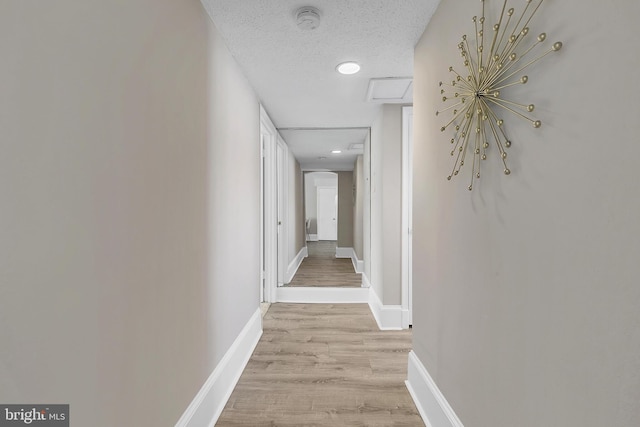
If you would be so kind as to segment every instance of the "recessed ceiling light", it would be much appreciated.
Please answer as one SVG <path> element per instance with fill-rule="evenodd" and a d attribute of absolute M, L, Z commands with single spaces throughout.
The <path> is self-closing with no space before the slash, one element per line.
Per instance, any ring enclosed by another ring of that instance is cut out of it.
<path fill-rule="evenodd" d="M 342 74 L 348 75 L 357 73 L 360 69 L 361 68 L 359 64 L 355 62 L 346 62 L 339 64 L 336 68 L 337 71 Z"/>
<path fill-rule="evenodd" d="M 332 150 L 332 154 L 339 154 L 343 151 L 340 150 Z"/>
<path fill-rule="evenodd" d="M 320 160 L 324 160 L 327 158 L 323 156 L 321 156 L 317 158 Z"/>

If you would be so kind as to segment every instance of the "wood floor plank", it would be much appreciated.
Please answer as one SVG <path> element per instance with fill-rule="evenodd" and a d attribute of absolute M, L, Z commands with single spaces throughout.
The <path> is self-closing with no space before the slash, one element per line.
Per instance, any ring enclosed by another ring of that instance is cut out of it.
<path fill-rule="evenodd" d="M 336 245 L 336 241 L 321 241 L 319 242 L 307 242 L 308 255 L 301 264 L 291 282 L 284 286 L 299 287 L 361 287 L 362 283 L 362 279 L 361 274 L 355 273 L 351 259 L 335 258 Z"/>
<path fill-rule="evenodd" d="M 411 348 L 411 331 L 379 331 L 367 304 L 290 304 L 278 303 L 272 305 L 264 316 L 263 335 L 216 425 L 222 427 L 245 426 L 279 426 L 283 427 L 330 426 L 364 426 L 369 427 L 386 426 L 425 426 L 405 386 L 408 353 Z"/>

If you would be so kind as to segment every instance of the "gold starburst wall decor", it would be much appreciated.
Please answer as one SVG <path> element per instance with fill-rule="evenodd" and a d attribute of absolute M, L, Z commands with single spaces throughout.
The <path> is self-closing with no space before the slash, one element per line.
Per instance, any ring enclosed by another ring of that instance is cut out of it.
<path fill-rule="evenodd" d="M 508 112 L 528 122 L 535 128 L 540 128 L 541 121 L 531 116 L 535 105 L 514 102 L 503 95 L 503 90 L 516 85 L 527 84 L 529 77 L 523 73 L 525 69 L 550 53 L 559 51 L 562 47 L 562 42 L 555 42 L 549 49 L 539 52 L 547 38 L 545 32 L 533 37 L 528 26 L 544 0 L 540 0 L 534 7 L 533 0 L 524 0 L 526 4 L 518 19 L 513 8 L 507 8 L 508 0 L 504 0 L 499 18 L 492 27 L 487 27 L 492 34 L 485 36 L 485 0 L 481 0 L 482 6 L 482 16 L 473 16 L 472 21 L 475 27 L 475 41 L 470 40 L 465 34 L 458 45 L 465 71 L 459 74 L 452 65 L 448 70 L 455 78 L 449 83 L 440 82 L 442 99 L 445 104 L 444 108 L 436 112 L 436 116 L 451 111 L 453 116 L 441 129 L 442 133 L 453 127 L 454 134 L 450 141 L 452 148 L 450 155 L 456 158 L 453 168 L 447 179 L 457 176 L 464 165 L 469 152 L 472 156 L 472 177 L 468 189 L 472 191 L 474 181 L 480 178 L 481 162 L 487 159 L 487 153 L 493 141 L 504 166 L 504 173 L 508 176 L 511 172 L 507 165 L 507 150 L 512 144 L 505 132 L 502 113 Z M 538 52 L 535 58 L 532 52 Z"/>

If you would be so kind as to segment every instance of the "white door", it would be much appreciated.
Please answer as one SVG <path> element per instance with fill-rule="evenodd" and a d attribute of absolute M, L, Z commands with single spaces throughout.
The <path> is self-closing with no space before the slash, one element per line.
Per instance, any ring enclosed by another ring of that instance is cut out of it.
<path fill-rule="evenodd" d="M 328 240 L 333 241 L 337 240 L 337 187 L 317 187 L 317 230 L 318 240 Z"/>
<path fill-rule="evenodd" d="M 285 224 L 287 223 L 286 212 L 287 189 L 285 169 L 286 165 L 286 145 L 278 137 L 277 146 L 277 158 L 276 162 L 277 174 L 277 244 L 278 247 L 277 252 L 278 259 L 277 266 L 277 286 L 282 286 L 284 283 L 284 279 L 286 251 L 286 246 L 287 237 Z"/>
<path fill-rule="evenodd" d="M 278 264 L 277 249 L 277 200 L 276 149 L 275 128 L 261 106 L 260 127 L 260 133 L 263 155 L 262 166 L 262 243 L 261 247 L 262 255 L 262 267 L 261 275 L 263 282 L 261 298 L 265 302 L 276 302 L 276 295 Z"/>

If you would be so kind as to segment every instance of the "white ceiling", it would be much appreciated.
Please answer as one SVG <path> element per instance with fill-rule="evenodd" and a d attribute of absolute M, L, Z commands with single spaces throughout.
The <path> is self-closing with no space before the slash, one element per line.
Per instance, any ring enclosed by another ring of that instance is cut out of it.
<path fill-rule="evenodd" d="M 353 169 L 357 155 L 363 154 L 363 144 L 369 132 L 369 128 L 355 128 L 349 129 L 345 128 L 333 129 L 321 128 L 323 129 L 281 129 L 280 133 L 304 170 L 317 170 L 348 171 Z M 333 154 L 332 150 L 341 150 L 340 154 Z M 359 147 L 353 146 L 359 143 Z"/>
<path fill-rule="evenodd" d="M 319 169 L 318 157 L 329 157 L 322 163 L 322 169 L 345 170 L 345 164 L 350 162 L 349 171 L 353 165 L 353 159 L 330 154 L 326 149 L 354 142 L 357 132 L 352 129 L 322 131 L 317 128 L 339 128 L 370 127 L 380 107 L 380 102 L 366 101 L 371 78 L 411 77 L 413 73 L 413 49 L 440 0 L 202 0 L 228 47 L 242 68 L 276 127 L 297 129 L 280 132 L 304 170 Z M 294 11 L 303 6 L 314 6 L 321 11 L 321 23 L 315 30 L 305 31 L 297 28 Z M 362 68 L 358 74 L 347 76 L 341 75 L 334 70 L 339 63 L 350 60 L 358 62 Z M 365 131 L 358 133 L 364 140 Z"/>

